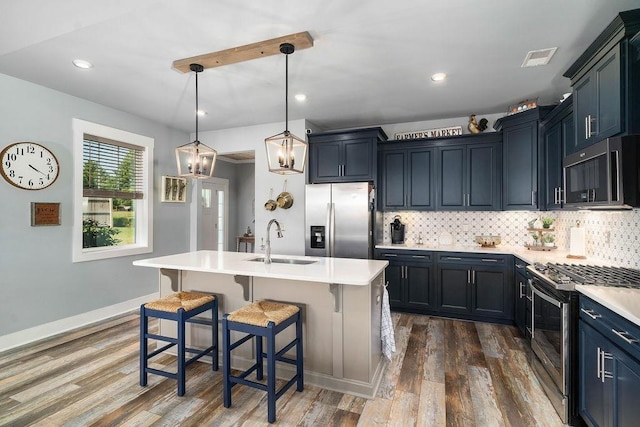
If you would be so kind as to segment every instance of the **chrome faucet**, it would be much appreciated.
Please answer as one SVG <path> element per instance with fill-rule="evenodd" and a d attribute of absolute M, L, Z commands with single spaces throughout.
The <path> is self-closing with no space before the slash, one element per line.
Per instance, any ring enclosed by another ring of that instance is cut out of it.
<path fill-rule="evenodd" d="M 282 238 L 283 236 L 280 225 L 276 219 L 273 219 L 269 221 L 267 228 L 267 236 L 265 250 L 264 264 L 271 264 L 271 260 L 270 231 L 271 226 L 274 222 L 276 224 L 276 228 L 277 238 Z"/>

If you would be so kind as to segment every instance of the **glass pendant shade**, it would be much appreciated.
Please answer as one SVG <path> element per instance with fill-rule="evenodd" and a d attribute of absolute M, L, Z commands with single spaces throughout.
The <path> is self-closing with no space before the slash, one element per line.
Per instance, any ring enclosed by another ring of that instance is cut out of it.
<path fill-rule="evenodd" d="M 217 157 L 217 151 L 197 141 L 195 141 L 188 144 L 183 145 L 175 149 L 178 171 L 178 175 L 181 177 L 204 179 L 212 177 L 214 170 Z"/>
<path fill-rule="evenodd" d="M 190 70 L 195 72 L 196 106 L 196 122 L 195 139 L 193 142 L 177 147 L 175 150 L 177 166 L 179 176 L 189 178 L 204 179 L 212 177 L 214 170 L 217 157 L 217 151 L 201 143 L 198 138 L 198 74 L 204 70 L 203 66 L 199 64 L 190 64 Z"/>
<path fill-rule="evenodd" d="M 269 171 L 275 173 L 283 175 L 298 173 L 303 173 L 306 162 L 307 150 L 307 143 L 301 139 L 287 131 L 283 133 L 269 137 L 265 141 Z"/>

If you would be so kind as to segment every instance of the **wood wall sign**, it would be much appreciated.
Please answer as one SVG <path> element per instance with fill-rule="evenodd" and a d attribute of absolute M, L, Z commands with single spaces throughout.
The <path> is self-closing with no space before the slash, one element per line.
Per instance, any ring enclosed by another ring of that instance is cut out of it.
<path fill-rule="evenodd" d="M 395 133 L 395 139 L 398 140 L 441 137 L 462 135 L 462 126 L 453 126 L 447 127 L 425 130 L 419 131 L 414 131 L 399 133 Z"/>
<path fill-rule="evenodd" d="M 31 202 L 31 226 L 48 226 L 61 225 L 60 214 L 60 203 L 53 203 Z"/>

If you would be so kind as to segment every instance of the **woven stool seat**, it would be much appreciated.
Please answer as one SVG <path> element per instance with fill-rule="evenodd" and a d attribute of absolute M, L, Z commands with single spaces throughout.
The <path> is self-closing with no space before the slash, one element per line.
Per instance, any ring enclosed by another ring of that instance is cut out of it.
<path fill-rule="evenodd" d="M 234 311 L 228 314 L 227 320 L 262 327 L 267 327 L 268 323 L 272 322 L 276 325 L 278 325 L 292 316 L 299 312 L 299 307 L 293 305 L 270 301 L 263 300 L 251 304 Z"/>
<path fill-rule="evenodd" d="M 144 304 L 145 308 L 149 309 L 176 313 L 181 308 L 187 311 L 192 310 L 214 300 L 215 296 L 192 292 L 186 292 L 182 291 L 148 303 Z"/>

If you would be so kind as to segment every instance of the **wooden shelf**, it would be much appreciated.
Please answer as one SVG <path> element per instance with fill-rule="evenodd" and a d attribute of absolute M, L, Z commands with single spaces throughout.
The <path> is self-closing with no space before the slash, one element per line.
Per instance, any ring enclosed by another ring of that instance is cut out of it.
<path fill-rule="evenodd" d="M 542 239 L 544 234 L 552 232 L 555 230 L 552 228 L 532 228 L 530 227 L 526 230 L 533 233 L 537 233 L 538 239 L 542 244 Z M 557 246 L 553 246 L 535 245 L 525 244 L 525 247 L 530 250 L 541 251 L 549 251 L 557 249 Z"/>
<path fill-rule="evenodd" d="M 533 245 L 526 244 L 524 245 L 528 250 L 541 251 L 551 251 L 557 249 L 557 246 L 551 246 Z"/>

